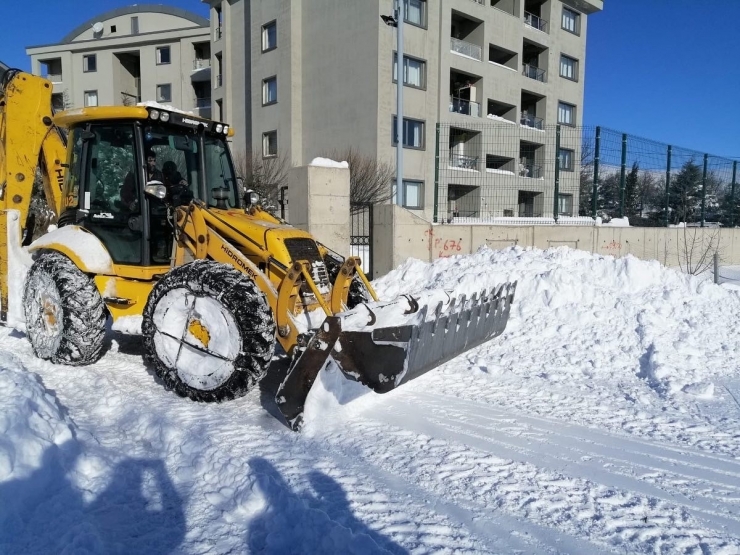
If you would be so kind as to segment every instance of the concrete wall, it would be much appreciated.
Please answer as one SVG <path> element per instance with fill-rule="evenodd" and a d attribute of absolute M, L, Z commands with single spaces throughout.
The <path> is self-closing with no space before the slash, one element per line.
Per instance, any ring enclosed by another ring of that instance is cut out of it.
<path fill-rule="evenodd" d="M 350 215 L 349 192 L 350 177 L 348 169 L 311 166 L 303 166 L 290 169 L 288 177 L 290 196 L 290 210 L 291 224 L 312 234 L 317 240 L 333 250 L 343 255 L 349 252 L 350 238 Z"/>
<path fill-rule="evenodd" d="M 629 254 L 644 260 L 657 260 L 668 267 L 678 267 L 685 271 L 696 264 L 699 258 L 712 246 L 716 245 L 723 264 L 740 264 L 740 229 L 696 228 L 637 228 L 569 226 L 494 226 L 432 225 L 412 213 L 397 206 L 375 206 L 374 216 L 373 245 L 374 279 L 382 276 L 411 257 L 429 262 L 439 258 L 476 252 L 481 246 L 486 245 L 493 249 L 502 249 L 512 246 L 546 248 L 565 246 L 597 254 L 619 257 Z"/>

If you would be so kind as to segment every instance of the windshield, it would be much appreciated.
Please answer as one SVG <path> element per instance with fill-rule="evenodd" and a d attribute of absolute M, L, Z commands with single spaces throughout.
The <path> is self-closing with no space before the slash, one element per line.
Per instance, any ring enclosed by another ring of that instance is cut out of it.
<path fill-rule="evenodd" d="M 237 187 L 230 155 L 224 140 L 220 137 L 206 135 L 202 137 L 196 130 L 176 128 L 156 124 L 146 126 L 144 130 L 144 141 L 147 181 L 161 181 L 167 188 L 178 185 L 187 187 L 196 199 L 204 200 L 209 206 L 218 207 L 218 202 L 214 199 L 213 190 L 223 188 L 227 189 L 229 193 L 225 202 L 228 208 L 235 208 L 239 207 Z"/>

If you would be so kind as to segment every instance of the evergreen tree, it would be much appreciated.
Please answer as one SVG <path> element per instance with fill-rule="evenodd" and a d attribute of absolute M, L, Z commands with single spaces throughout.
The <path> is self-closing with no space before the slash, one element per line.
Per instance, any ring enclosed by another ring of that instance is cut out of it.
<path fill-rule="evenodd" d="M 674 223 L 694 221 L 698 217 L 701 203 L 702 183 L 702 170 L 693 160 L 689 160 L 683 166 L 677 175 L 671 179 L 669 191 L 669 207 L 671 211 L 671 216 L 670 221 Z"/>
<path fill-rule="evenodd" d="M 641 205 L 641 198 L 639 187 L 639 166 L 638 162 L 634 162 L 630 171 L 626 177 L 625 183 L 624 202 L 624 214 L 626 217 L 635 216 L 640 213 Z"/>

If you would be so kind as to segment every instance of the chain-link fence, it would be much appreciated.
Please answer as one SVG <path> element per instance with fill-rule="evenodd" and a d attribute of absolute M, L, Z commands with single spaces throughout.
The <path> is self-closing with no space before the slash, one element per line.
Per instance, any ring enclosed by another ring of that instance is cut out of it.
<path fill-rule="evenodd" d="M 592 225 L 597 217 L 607 221 L 617 218 L 628 218 L 631 226 L 663 226 L 677 224 L 704 226 L 733 226 L 740 221 L 740 208 L 736 192 L 737 161 L 666 144 L 600 127 L 545 126 L 534 118 L 526 118 L 519 122 L 496 121 L 489 124 L 467 125 L 439 124 L 437 128 L 435 191 L 435 221 L 443 223 L 471 223 Z"/>

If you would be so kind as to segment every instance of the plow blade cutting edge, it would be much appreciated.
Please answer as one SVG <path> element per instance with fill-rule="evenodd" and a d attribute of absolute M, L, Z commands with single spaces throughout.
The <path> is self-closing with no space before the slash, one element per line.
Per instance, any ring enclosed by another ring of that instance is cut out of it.
<path fill-rule="evenodd" d="M 452 300 L 446 310 L 442 312 L 443 303 L 439 303 L 432 314 L 428 314 L 428 306 L 421 308 L 415 323 L 357 331 L 343 330 L 341 316 L 327 317 L 288 372 L 276 395 L 276 403 L 292 430 L 299 430 L 302 424 L 302 414 L 308 393 L 321 369 L 331 356 L 347 378 L 360 382 L 378 393 L 385 393 L 415 378 L 469 350 L 501 334 L 506 327 L 516 287 L 515 281 L 467 299 L 464 295 Z"/>

